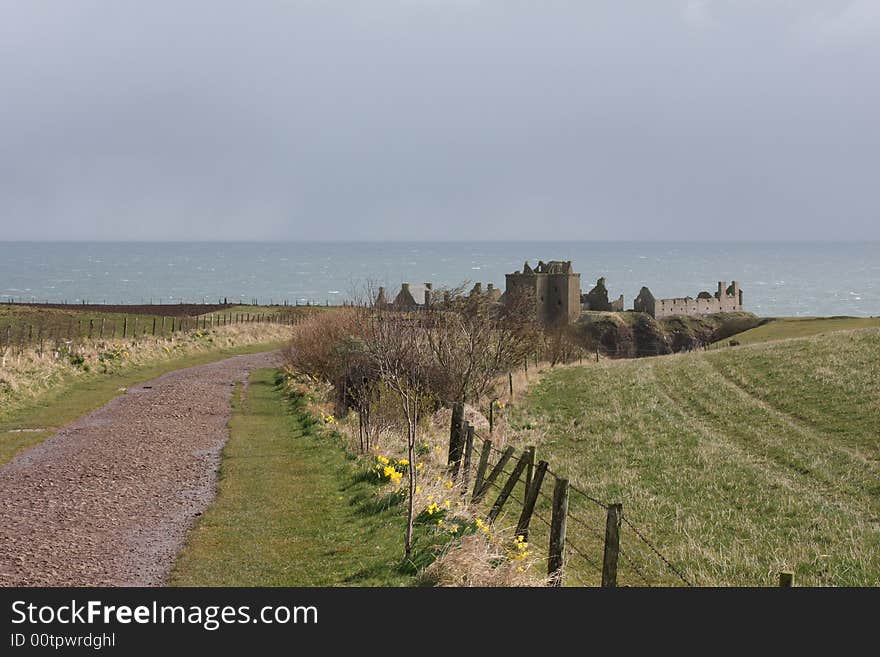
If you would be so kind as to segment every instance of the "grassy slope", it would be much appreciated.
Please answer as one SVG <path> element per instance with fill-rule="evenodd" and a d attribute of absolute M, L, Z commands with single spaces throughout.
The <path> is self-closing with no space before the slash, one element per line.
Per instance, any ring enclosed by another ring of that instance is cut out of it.
<path fill-rule="evenodd" d="M 412 576 L 398 568 L 402 554 L 404 520 L 398 509 L 377 508 L 373 486 L 357 478 L 358 470 L 339 446 L 313 434 L 300 412 L 284 399 L 284 392 L 274 384 L 275 371 L 262 369 L 252 375 L 246 393 L 236 395 L 228 442 L 224 450 L 217 499 L 200 520 L 179 557 L 171 577 L 172 585 L 247 586 L 304 586 L 363 585 L 390 586 L 411 583 Z"/>
<path fill-rule="evenodd" d="M 541 456 L 572 476 L 572 481 L 606 501 L 623 501 L 624 511 L 690 578 L 703 585 L 771 585 L 776 571 L 791 567 L 801 585 L 880 585 L 880 421 L 880 329 L 867 329 L 753 346 L 557 370 L 534 387 L 515 419 L 521 427 L 536 427 L 529 441 L 538 442 Z M 628 556 L 620 563 L 623 583 L 640 584 L 632 563 L 637 563 L 652 583 L 676 583 L 660 562 L 625 525 L 621 539 Z M 571 509 L 587 524 L 569 523 L 569 536 L 601 562 L 601 532 L 604 525 L 601 510 L 574 494 Z M 569 563 L 573 573 L 594 584 L 596 576 L 583 560 L 573 555 Z"/>
<path fill-rule="evenodd" d="M 834 331 L 867 328 L 880 327 L 880 318 L 832 317 L 828 318 L 776 318 L 768 320 L 765 324 L 738 334 L 732 337 L 742 344 L 747 344 L 792 338 L 813 336 Z"/>
<path fill-rule="evenodd" d="M 10 412 L 0 410 L 0 465 L 9 461 L 19 452 L 40 442 L 50 435 L 53 430 L 103 405 L 119 394 L 119 388 L 127 388 L 174 370 L 213 362 L 236 355 L 266 351 L 281 348 L 281 342 L 248 345 L 229 349 L 218 349 L 130 369 L 118 374 L 103 375 L 98 373 L 73 379 L 68 384 L 57 387 L 25 406 L 17 408 Z M 16 431 L 26 427 L 26 432 Z"/>

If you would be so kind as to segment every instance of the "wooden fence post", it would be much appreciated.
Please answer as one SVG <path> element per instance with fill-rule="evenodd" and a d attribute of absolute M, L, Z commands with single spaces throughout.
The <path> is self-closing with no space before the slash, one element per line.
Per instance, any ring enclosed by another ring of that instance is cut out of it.
<path fill-rule="evenodd" d="M 464 438 L 463 434 L 465 430 L 464 421 L 464 405 L 461 401 L 453 404 L 447 465 L 451 469 L 453 477 L 457 475 L 462 457 Z"/>
<path fill-rule="evenodd" d="M 794 573 L 791 571 L 781 571 L 779 574 L 779 587 L 792 587 L 793 583 Z"/>
<path fill-rule="evenodd" d="M 483 482 L 479 491 L 475 492 L 474 502 L 479 502 L 503 470 L 506 465 L 513 455 L 515 450 L 512 446 L 508 446 L 503 453 L 499 460 L 490 472 Z"/>
<path fill-rule="evenodd" d="M 100 330 L 100 334 L 99 335 L 102 340 L 104 336 L 105 322 L 105 318 L 102 317 L 101 320 Z"/>
<path fill-rule="evenodd" d="M 524 540 L 528 541 L 529 525 L 533 514 L 544 477 L 549 466 L 548 461 L 539 461 L 532 481 L 526 492 L 524 500 L 523 509 L 517 524 L 516 533 L 517 536 L 523 536 Z"/>
<path fill-rule="evenodd" d="M 617 586 L 617 572 L 619 553 L 619 536 L 622 517 L 622 505 L 618 503 L 609 505 L 607 515 L 605 540 L 602 575 L 602 587 L 612 588 Z"/>
<path fill-rule="evenodd" d="M 551 578 L 551 586 L 558 587 L 562 585 L 565 554 L 566 521 L 568 512 L 568 491 L 569 483 L 567 479 L 557 479 L 554 488 L 548 566 L 548 574 Z"/>
<path fill-rule="evenodd" d="M 474 426 L 468 423 L 466 433 L 463 466 L 461 477 L 462 489 L 466 492 L 469 481 L 471 467 L 474 442 Z"/>
<path fill-rule="evenodd" d="M 492 522 L 496 519 L 520 478 L 528 463 L 528 452 L 523 452 L 508 480 L 505 483 L 495 502 L 493 504 L 488 514 L 489 521 Z"/>
<path fill-rule="evenodd" d="M 492 448 L 492 441 L 489 439 L 484 439 L 480 457 L 475 477 L 475 481 L 472 496 L 472 500 L 476 502 L 482 487 Z"/>
<path fill-rule="evenodd" d="M 123 321 L 123 330 L 122 337 L 126 339 L 127 333 L 127 316 L 124 316 Z"/>
<path fill-rule="evenodd" d="M 511 398 L 513 395 L 513 385 L 512 372 L 509 372 L 508 378 L 509 380 L 509 391 Z"/>

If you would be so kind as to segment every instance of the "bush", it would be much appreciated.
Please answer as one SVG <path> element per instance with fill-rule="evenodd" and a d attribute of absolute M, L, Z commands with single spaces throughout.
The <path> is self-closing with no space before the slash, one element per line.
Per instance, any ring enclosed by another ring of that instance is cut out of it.
<path fill-rule="evenodd" d="M 312 314 L 309 318 L 296 326 L 292 339 L 282 351 L 286 365 L 291 369 L 330 383 L 337 383 L 344 375 L 347 360 L 340 357 L 340 350 L 354 338 L 360 337 L 362 324 L 358 320 L 357 310 L 352 309 L 335 309 Z"/>

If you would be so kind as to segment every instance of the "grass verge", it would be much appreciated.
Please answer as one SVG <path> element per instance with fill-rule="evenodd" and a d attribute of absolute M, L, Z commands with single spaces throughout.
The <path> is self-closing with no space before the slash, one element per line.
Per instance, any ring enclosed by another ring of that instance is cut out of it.
<path fill-rule="evenodd" d="M 174 370 L 215 362 L 232 356 L 281 349 L 282 342 L 266 342 L 200 352 L 142 365 L 132 366 L 121 371 L 104 374 L 95 373 L 72 378 L 65 383 L 50 388 L 40 395 L 11 410 L 0 411 L 0 465 L 9 461 L 19 452 L 37 444 L 49 436 L 58 428 L 100 407 L 121 393 L 120 389 L 132 387 Z"/>
<path fill-rule="evenodd" d="M 396 586 L 414 583 L 415 568 L 402 566 L 404 521 L 397 499 L 376 499 L 375 486 L 367 481 L 362 468 L 339 445 L 319 435 L 300 406 L 288 398 L 273 369 L 254 371 L 246 388 L 238 388 L 234 397 L 229 439 L 224 449 L 216 500 L 192 531 L 171 573 L 170 584 L 180 586 Z"/>

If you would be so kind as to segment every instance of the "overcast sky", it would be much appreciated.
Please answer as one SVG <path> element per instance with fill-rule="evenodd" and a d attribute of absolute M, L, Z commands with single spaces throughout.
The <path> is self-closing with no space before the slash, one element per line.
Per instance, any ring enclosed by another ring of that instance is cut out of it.
<path fill-rule="evenodd" d="M 876 239 L 880 238 L 880 4 L 877 0 L 416 0 L 322 1 L 288 0 L 0 0 L 0 239 Z"/>

